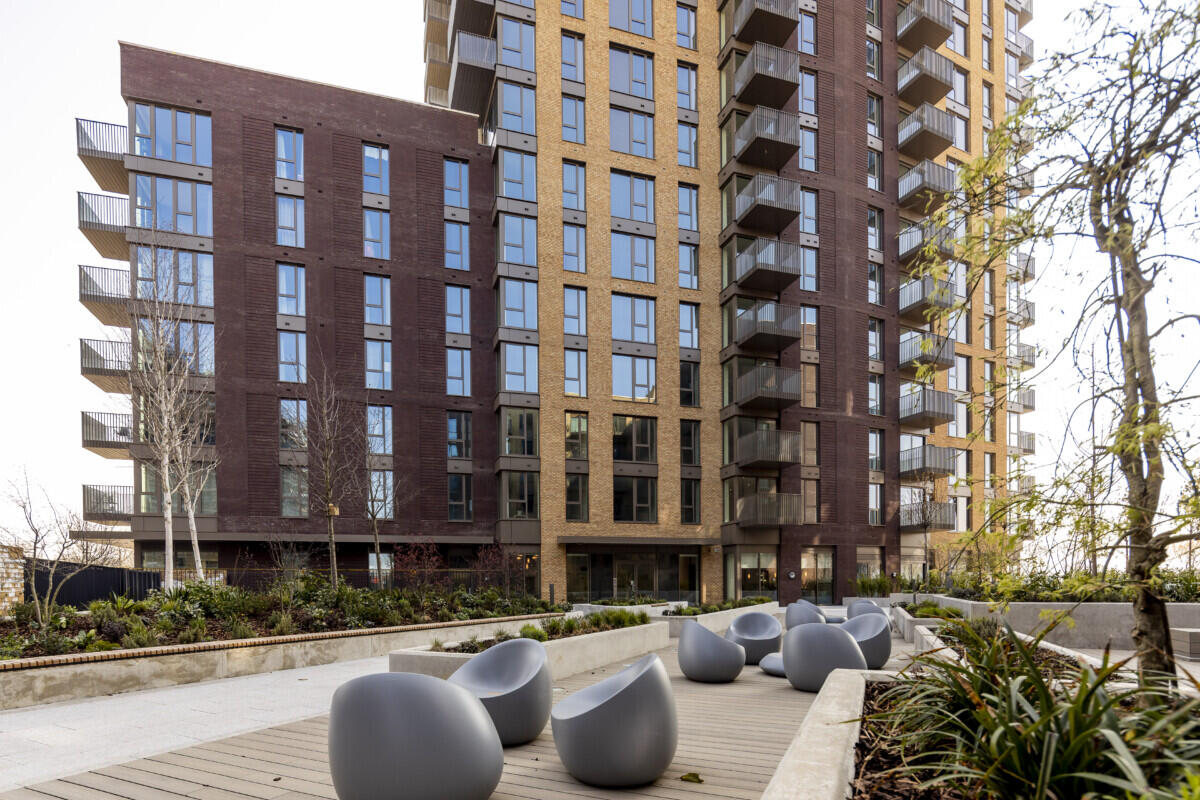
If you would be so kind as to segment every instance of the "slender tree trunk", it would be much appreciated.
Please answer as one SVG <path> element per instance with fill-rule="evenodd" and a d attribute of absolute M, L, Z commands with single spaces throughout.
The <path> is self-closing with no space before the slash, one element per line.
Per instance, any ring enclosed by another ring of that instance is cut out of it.
<path fill-rule="evenodd" d="M 379 531 L 378 520 L 372 517 L 371 522 L 372 531 L 374 543 L 374 549 L 376 560 L 376 570 L 379 582 L 382 584 L 383 569 L 381 555 L 381 547 Z"/>
<path fill-rule="evenodd" d="M 169 460 L 165 454 L 159 458 L 159 479 L 160 501 L 164 524 L 164 562 L 163 585 L 169 588 L 174 586 L 173 516 L 173 507 L 169 479 L 170 475 Z"/>
<path fill-rule="evenodd" d="M 330 568 L 330 580 L 331 584 L 335 589 L 338 585 L 338 572 L 335 533 L 334 515 L 327 513 L 327 522 Z"/>
<path fill-rule="evenodd" d="M 196 579 L 202 582 L 206 580 L 198 539 L 198 535 L 195 517 L 195 503 L 189 499 L 187 502 L 187 518 L 190 538 L 195 566 Z"/>

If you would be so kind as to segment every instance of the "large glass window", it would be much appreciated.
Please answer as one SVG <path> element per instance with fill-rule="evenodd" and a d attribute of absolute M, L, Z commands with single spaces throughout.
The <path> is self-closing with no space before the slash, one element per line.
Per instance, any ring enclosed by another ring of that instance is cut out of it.
<path fill-rule="evenodd" d="M 613 521 L 653 523 L 657 521 L 657 478 L 614 476 L 613 481 Z"/>
<path fill-rule="evenodd" d="M 563 161 L 563 208 L 572 210 L 585 211 L 585 191 L 586 181 L 585 177 L 586 169 L 584 164 L 567 161 Z"/>
<path fill-rule="evenodd" d="M 808 71 L 800 71 L 800 77 L 799 100 L 799 110 L 803 113 L 813 115 L 817 115 L 817 99 L 816 74 Z"/>
<path fill-rule="evenodd" d="M 654 358 L 641 357 L 613 354 L 612 361 L 613 398 L 652 402 L 656 401 L 656 364 Z"/>
<path fill-rule="evenodd" d="M 800 52 L 808 55 L 816 55 L 817 51 L 816 36 L 816 15 L 808 12 L 800 12 L 799 17 L 798 44 L 798 48 Z"/>
<path fill-rule="evenodd" d="M 867 354 L 869 359 L 883 361 L 883 321 L 878 319 L 870 318 L 868 322 Z"/>
<path fill-rule="evenodd" d="M 297 450 L 307 450 L 307 404 L 305 399 L 281 398 L 279 402 L 279 414 L 280 424 L 279 445 L 280 449 Z"/>
<path fill-rule="evenodd" d="M 613 231 L 611 235 L 611 246 L 612 276 L 631 280 L 654 283 L 655 279 L 655 240 L 649 237 L 645 237 Z"/>
<path fill-rule="evenodd" d="M 699 305 L 694 303 L 679 303 L 679 347 L 684 348 L 700 348 L 699 333 Z"/>
<path fill-rule="evenodd" d="M 538 411 L 533 409 L 501 408 L 500 415 L 501 456 L 537 457 L 538 453 Z"/>
<path fill-rule="evenodd" d="M 456 396 L 470 396 L 471 392 L 470 359 L 470 350 L 459 348 L 447 348 L 447 385 L 446 394 Z"/>
<path fill-rule="evenodd" d="M 586 273 L 586 230 L 584 226 L 566 223 L 563 227 L 563 267 L 566 271 Z"/>
<path fill-rule="evenodd" d="M 499 113 L 497 122 L 499 128 L 529 135 L 536 135 L 535 93 L 532 87 L 500 81 L 497 85 L 499 97 Z"/>
<path fill-rule="evenodd" d="M 470 521 L 473 517 L 472 488 L 472 476 L 468 474 L 447 474 L 448 503 L 447 521 Z"/>
<path fill-rule="evenodd" d="M 679 288 L 698 289 L 698 264 L 699 250 L 697 245 L 680 242 L 678 260 L 679 282 Z"/>
<path fill-rule="evenodd" d="M 700 433 L 700 422 L 693 420 L 680 420 L 680 439 L 681 465 L 700 466 L 700 448 L 701 444 Z"/>
<path fill-rule="evenodd" d="M 614 294 L 612 298 L 612 339 L 653 344 L 655 340 L 655 300 L 651 298 Z"/>
<path fill-rule="evenodd" d="M 696 49 L 696 10 L 686 5 L 678 4 L 676 11 L 676 20 L 677 26 L 676 39 L 679 46 L 691 49 Z"/>
<path fill-rule="evenodd" d="M 502 278 L 500 284 L 501 326 L 533 330 L 537 330 L 537 282 Z"/>
<path fill-rule="evenodd" d="M 868 93 L 867 98 L 867 131 L 869 135 L 881 137 L 882 115 L 882 98 L 874 94 Z"/>
<path fill-rule="evenodd" d="M 469 228 L 467 224 L 447 221 L 444 225 L 444 267 L 452 269 L 469 271 Z"/>
<path fill-rule="evenodd" d="M 137 297 L 141 299 L 213 307 L 213 254 L 138 245 L 136 254 L 137 266 Z"/>
<path fill-rule="evenodd" d="M 613 419 L 613 460 L 642 463 L 657 463 L 656 436 L 657 419 L 650 417 L 643 417 L 616 415 Z"/>
<path fill-rule="evenodd" d="M 213 235 L 213 205 L 211 184 L 199 183 L 145 175 L 135 175 L 135 226 L 209 237 Z"/>
<path fill-rule="evenodd" d="M 884 431 L 880 429 L 868 429 L 868 469 L 881 472 L 884 468 Z"/>
<path fill-rule="evenodd" d="M 610 0 L 609 7 L 610 26 L 633 33 L 649 37 L 653 37 L 652 16 L 652 0 Z"/>
<path fill-rule="evenodd" d="M 584 473 L 570 473 L 566 475 L 565 500 L 565 517 L 567 521 L 586 522 L 588 518 L 588 475 Z"/>
<path fill-rule="evenodd" d="M 681 63 L 677 64 L 677 107 L 687 110 L 697 110 L 697 67 L 688 64 Z"/>
<path fill-rule="evenodd" d="M 561 77 L 565 80 L 580 82 L 585 81 L 583 37 L 573 33 L 563 32 L 561 40 Z"/>
<path fill-rule="evenodd" d="M 304 383 L 307 379 L 306 374 L 306 336 L 305 332 L 285 331 L 277 331 L 278 337 L 278 379 L 282 382 Z"/>
<path fill-rule="evenodd" d="M 699 364 L 694 362 L 680 361 L 680 405 L 684 407 L 699 407 Z"/>
<path fill-rule="evenodd" d="M 447 458 L 471 459 L 471 413 L 463 411 L 447 411 Z"/>
<path fill-rule="evenodd" d="M 562 95 L 562 137 L 564 141 L 583 144 L 586 135 L 585 126 L 585 107 L 583 99 L 568 95 Z"/>
<path fill-rule="evenodd" d="M 500 260 L 511 263 L 537 267 L 537 218 L 525 217 L 509 214 L 499 214 L 500 242 Z"/>
<path fill-rule="evenodd" d="M 588 459 L 588 416 L 586 412 L 576 412 L 568 411 L 565 415 L 565 442 L 566 450 L 565 457 L 569 459 L 579 459 L 584 460 Z"/>
<path fill-rule="evenodd" d="M 470 334 L 470 288 L 447 284 L 445 288 L 445 329 L 447 333 Z"/>
<path fill-rule="evenodd" d="M 389 187 L 389 152 L 388 147 L 380 145 L 364 143 L 362 147 L 363 167 L 363 192 L 385 195 L 390 194 Z"/>
<path fill-rule="evenodd" d="M 501 357 L 503 378 L 502 391 L 537 393 L 538 389 L 538 346 L 504 342 L 501 347 Z"/>
<path fill-rule="evenodd" d="M 393 410 L 391 406 L 381 405 L 368 405 L 366 422 L 368 449 L 371 454 L 389 455 L 393 454 L 392 417 Z"/>
<path fill-rule="evenodd" d="M 568 396 L 587 397 L 587 350 L 565 349 L 564 354 L 564 394 Z"/>
<path fill-rule="evenodd" d="M 587 296 L 586 289 L 577 287 L 565 286 L 564 291 L 564 334 L 587 336 L 587 315 L 586 300 Z"/>
<path fill-rule="evenodd" d="M 390 308 L 390 278 L 386 276 L 364 274 L 364 322 L 368 324 L 385 325 L 391 325 Z"/>
<path fill-rule="evenodd" d="M 276 245 L 300 247 L 305 247 L 304 206 L 304 199 L 283 195 L 276 195 L 277 224 L 276 237 Z"/>
<path fill-rule="evenodd" d="M 392 470 L 369 470 L 368 507 L 367 511 L 370 518 L 380 520 L 389 520 L 395 518 L 395 489 L 394 474 Z"/>
<path fill-rule="evenodd" d="M 390 212 L 364 208 L 364 236 L 363 255 L 366 257 L 386 260 L 390 258 Z"/>
<path fill-rule="evenodd" d="M 610 150 L 647 158 L 654 158 L 654 139 L 653 116 L 643 113 L 615 107 L 610 107 Z"/>
<path fill-rule="evenodd" d="M 868 379 L 867 413 L 874 415 L 882 415 L 883 376 L 870 375 Z"/>
<path fill-rule="evenodd" d="M 467 208 L 469 204 L 469 178 L 467 162 L 454 159 L 444 159 L 444 204 L 448 206 Z"/>
<path fill-rule="evenodd" d="M 499 58 L 499 63 L 531 72 L 535 70 L 535 58 L 534 25 L 505 17 L 498 17 L 497 34 Z"/>
<path fill-rule="evenodd" d="M 134 123 L 135 130 L 134 155 L 212 167 L 212 144 L 211 119 L 210 115 L 139 103 L 135 104 Z"/>
<path fill-rule="evenodd" d="M 296 316 L 302 316 L 306 315 L 305 290 L 305 270 L 303 266 L 279 263 L 277 267 L 277 313 Z"/>
<path fill-rule="evenodd" d="M 869 249 L 876 250 L 883 250 L 883 211 L 877 208 L 869 207 L 867 211 L 867 245 Z"/>
<path fill-rule="evenodd" d="M 616 92 L 653 100 L 653 59 L 651 55 L 612 46 L 610 50 L 610 89 Z"/>
<path fill-rule="evenodd" d="M 383 341 L 367 340 L 365 344 L 366 350 L 365 362 L 366 366 L 366 389 L 392 390 L 392 380 L 391 341 Z"/>
<path fill-rule="evenodd" d="M 500 475 L 500 488 L 501 518 L 510 520 L 529 519 L 537 519 L 539 515 L 539 472 L 502 471 Z"/>
<path fill-rule="evenodd" d="M 536 202 L 536 155 L 508 150 L 499 150 L 499 169 L 497 173 L 500 184 L 498 191 L 499 196 L 529 202 Z"/>
<path fill-rule="evenodd" d="M 881 44 L 877 41 L 868 37 L 866 40 L 866 73 L 868 77 L 877 80 L 881 80 Z"/>
<path fill-rule="evenodd" d="M 584 0 L 561 0 L 561 13 L 565 15 L 581 19 L 583 16 L 583 6 Z"/>
<path fill-rule="evenodd" d="M 290 180 L 303 181 L 303 133 L 296 130 L 276 127 L 275 132 L 276 154 L 276 177 Z"/>
<path fill-rule="evenodd" d="M 301 466 L 280 466 L 280 477 L 281 517 L 308 518 L 309 501 L 308 496 L 308 468 Z"/>
<path fill-rule="evenodd" d="M 654 201 L 655 197 L 655 183 L 652 177 L 613 171 L 610 176 L 610 212 L 612 216 L 643 222 L 651 223 L 655 221 Z"/>
<path fill-rule="evenodd" d="M 678 227 L 683 230 L 698 231 L 698 187 L 686 184 L 680 184 L 678 188 Z"/>
<path fill-rule="evenodd" d="M 700 509 L 701 503 L 700 480 L 683 478 L 681 482 L 681 513 L 680 520 L 681 524 L 690 524 L 694 525 L 700 523 Z"/>

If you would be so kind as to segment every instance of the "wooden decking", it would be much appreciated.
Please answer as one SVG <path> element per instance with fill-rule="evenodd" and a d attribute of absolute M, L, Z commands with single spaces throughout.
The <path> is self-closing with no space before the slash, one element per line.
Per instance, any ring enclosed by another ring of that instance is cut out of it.
<path fill-rule="evenodd" d="M 505 750 L 504 776 L 493 800 L 581 800 L 585 798 L 647 797 L 669 800 L 714 800 L 718 798 L 758 799 L 816 696 L 793 690 L 785 679 L 769 677 L 757 667 L 747 667 L 735 683 L 715 685 L 694 683 L 681 677 L 673 647 L 658 652 L 671 676 L 678 712 L 680 737 L 675 759 L 666 774 L 652 785 L 632 790 L 603 790 L 581 784 L 568 775 L 557 757 L 549 724 L 538 739 L 527 745 Z M 328 772 L 326 747 L 327 717 L 321 716 L 43 783 L 2 794 L 0 800 L 110 800 L 168 800 L 181 797 L 216 800 L 336 798 Z M 622 668 L 624 664 L 613 665 L 556 682 L 555 701 Z M 680 781 L 681 774 L 698 772 L 703 784 Z"/>

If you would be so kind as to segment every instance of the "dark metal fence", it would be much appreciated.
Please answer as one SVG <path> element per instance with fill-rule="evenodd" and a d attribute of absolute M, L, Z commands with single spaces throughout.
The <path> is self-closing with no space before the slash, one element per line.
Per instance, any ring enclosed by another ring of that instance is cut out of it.
<path fill-rule="evenodd" d="M 55 581 L 62 586 L 57 598 L 58 604 L 85 608 L 91 601 L 107 599 L 112 595 L 122 595 L 135 599 L 144 599 L 148 591 L 161 587 L 161 575 L 158 571 L 101 566 L 88 566 L 62 583 L 62 577 L 75 569 L 77 565 L 64 563 L 59 565 L 55 573 Z M 31 573 L 39 596 L 44 597 L 49 588 L 51 561 L 27 559 L 24 592 L 26 601 L 32 600 L 33 594 L 30 579 Z"/>

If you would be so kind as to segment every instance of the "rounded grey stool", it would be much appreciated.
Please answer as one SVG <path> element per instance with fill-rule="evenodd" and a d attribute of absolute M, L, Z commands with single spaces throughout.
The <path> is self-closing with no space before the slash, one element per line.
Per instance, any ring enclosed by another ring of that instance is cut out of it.
<path fill-rule="evenodd" d="M 787 678 L 795 689 L 817 693 L 832 670 L 840 668 L 855 669 L 866 669 L 867 665 L 862 652 L 853 637 L 844 630 L 844 625 L 834 626 L 810 623 L 801 625 L 789 630 L 783 640 L 782 658 Z"/>
<path fill-rule="evenodd" d="M 786 677 L 782 654 L 777 652 L 768 654 L 760 660 L 759 665 L 763 672 L 776 677 Z"/>
<path fill-rule="evenodd" d="M 732 681 L 737 678 L 746 662 L 746 652 L 744 647 L 717 634 L 695 621 L 684 623 L 680 632 L 678 648 L 678 660 L 681 671 L 689 680 L 716 683 Z"/>
<path fill-rule="evenodd" d="M 544 645 L 534 640 L 521 638 L 500 643 L 471 658 L 448 678 L 449 682 L 462 686 L 480 699 L 491 718 L 504 746 L 522 744 L 536 738 L 544 728 L 550 716 L 553 688 Z"/>
<path fill-rule="evenodd" d="M 675 704 L 667 672 L 657 654 L 649 654 L 619 673 L 567 696 L 552 709 L 551 720 L 555 746 L 561 761 L 571 775 L 584 783 L 600 786 L 634 786 L 653 782 L 666 770 L 674 756 L 679 735 Z"/>
<path fill-rule="evenodd" d="M 886 616 L 888 612 L 870 600 L 858 599 L 849 605 L 847 609 L 847 619 L 851 619 L 866 613 L 875 613 L 882 614 Z"/>
<path fill-rule="evenodd" d="M 785 623 L 788 630 L 801 624 L 812 623 L 825 623 L 826 619 L 824 614 L 813 604 L 806 601 L 799 601 L 789 604 L 786 609 Z"/>
<path fill-rule="evenodd" d="M 881 669 L 891 656 L 892 640 L 890 622 L 885 614 L 865 613 L 848 620 L 842 626 L 842 630 L 850 634 L 859 646 L 869 669 Z"/>
<path fill-rule="evenodd" d="M 782 627 L 777 619 L 770 615 L 762 612 L 750 612 L 735 618 L 726 632 L 725 638 L 743 646 L 746 653 L 745 664 L 758 664 L 761 658 L 769 653 L 779 651 L 782 634 Z"/>
<path fill-rule="evenodd" d="M 474 800 L 489 798 L 501 779 L 504 754 L 495 726 L 479 699 L 461 687 L 428 675 L 389 672 L 360 676 L 338 687 L 333 696 L 328 727 L 329 768 L 337 797 L 341 800 L 437 800 L 450 797 Z"/>

